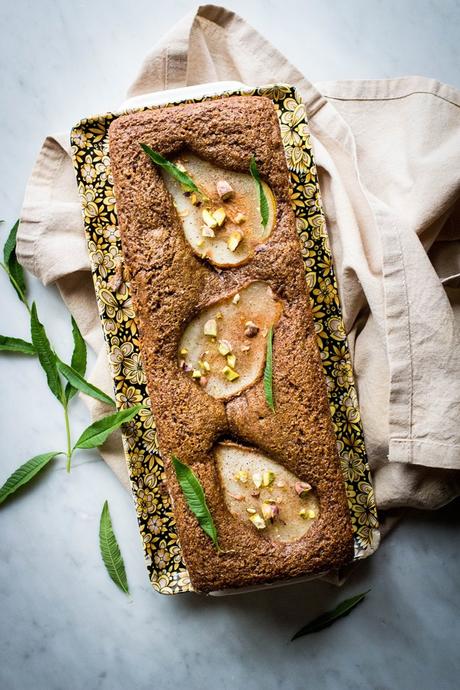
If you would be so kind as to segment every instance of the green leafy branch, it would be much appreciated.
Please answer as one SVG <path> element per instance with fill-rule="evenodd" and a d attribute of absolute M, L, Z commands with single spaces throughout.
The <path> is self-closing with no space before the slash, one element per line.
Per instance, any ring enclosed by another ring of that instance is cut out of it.
<path fill-rule="evenodd" d="M 116 403 L 111 397 L 85 379 L 87 363 L 87 351 L 86 344 L 74 319 L 71 319 L 73 342 L 73 350 L 70 364 L 65 363 L 57 354 L 49 339 L 44 326 L 40 320 L 35 302 L 30 304 L 27 297 L 27 287 L 24 271 L 17 259 L 16 252 L 17 230 L 20 223 L 16 222 L 9 234 L 4 246 L 2 268 L 7 275 L 19 299 L 26 309 L 30 319 L 31 342 L 11 336 L 0 335 L 0 352 L 9 352 L 31 356 L 36 356 L 46 376 L 48 387 L 62 407 L 64 415 L 66 444 L 66 450 L 48 452 L 35 456 L 23 464 L 11 474 L 0 488 L 0 505 L 12 496 L 23 486 L 35 478 L 51 461 L 60 456 L 66 456 L 66 469 L 70 472 L 72 456 L 77 449 L 93 449 L 103 444 L 110 434 L 135 417 L 143 405 L 136 406 L 115 412 L 96 421 L 85 429 L 74 444 L 72 438 L 69 413 L 69 403 L 78 391 L 114 407 Z M 100 536 L 101 554 L 111 577 L 120 587 L 119 576 L 116 580 L 107 564 L 110 561 L 116 564 L 118 573 L 124 572 L 124 566 L 112 528 L 106 501 L 101 518 Z M 127 584 L 121 588 L 127 592 Z M 121 558 L 122 568 L 118 565 Z"/>
<path fill-rule="evenodd" d="M 40 321 L 35 302 L 30 305 L 27 296 L 27 289 L 24 272 L 16 257 L 16 243 L 18 223 L 11 230 L 4 247 L 4 261 L 1 265 L 8 276 L 19 298 L 28 311 L 30 318 L 31 343 L 12 337 L 0 336 L 0 346 L 3 351 L 19 352 L 31 355 L 35 353 L 46 376 L 48 387 L 62 406 L 65 419 L 67 471 L 70 471 L 72 456 L 77 447 L 95 447 L 104 441 L 91 446 L 81 446 L 81 438 L 72 447 L 69 413 L 69 403 L 78 390 L 79 391 L 115 407 L 115 401 L 84 378 L 87 364 L 87 351 L 86 344 L 73 317 L 72 319 L 73 351 L 70 365 L 65 363 L 60 359 L 51 345 L 44 326 Z M 106 425 L 109 433 L 135 415 L 132 408 L 128 411 L 122 411 L 96 422 L 99 430 Z M 31 461 L 35 467 L 35 457 Z"/>

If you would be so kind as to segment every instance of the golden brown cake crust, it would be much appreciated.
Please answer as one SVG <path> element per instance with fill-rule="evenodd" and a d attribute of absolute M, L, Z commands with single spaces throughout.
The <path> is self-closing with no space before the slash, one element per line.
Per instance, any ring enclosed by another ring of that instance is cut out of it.
<path fill-rule="evenodd" d="M 109 144 L 125 263 L 129 270 L 141 341 L 142 358 L 157 426 L 159 447 L 165 462 L 168 487 L 172 495 L 181 548 L 194 588 L 203 592 L 261 584 L 279 579 L 313 574 L 341 566 L 353 558 L 352 529 L 317 345 L 294 217 L 289 198 L 289 181 L 278 121 L 272 102 L 265 97 L 236 97 L 156 109 L 120 117 L 110 125 Z M 186 148 L 216 165 L 247 173 L 251 157 L 255 155 L 261 176 L 269 184 L 277 200 L 277 221 L 274 231 L 247 265 L 218 271 L 195 255 L 184 237 L 180 220 L 158 171 L 138 145 L 142 142 L 169 158 Z M 276 412 L 272 414 L 266 405 L 262 380 L 229 402 L 213 399 L 180 370 L 177 364 L 177 349 L 185 325 L 203 308 L 255 280 L 266 281 L 283 302 L 284 310 L 274 335 L 273 384 L 276 397 Z M 215 442 L 226 437 L 257 448 L 314 487 L 320 503 L 320 517 L 305 537 L 291 544 L 275 543 L 231 515 L 224 502 L 212 451 Z M 192 467 L 202 483 L 224 553 L 218 554 L 186 505 L 169 460 L 173 453 Z"/>

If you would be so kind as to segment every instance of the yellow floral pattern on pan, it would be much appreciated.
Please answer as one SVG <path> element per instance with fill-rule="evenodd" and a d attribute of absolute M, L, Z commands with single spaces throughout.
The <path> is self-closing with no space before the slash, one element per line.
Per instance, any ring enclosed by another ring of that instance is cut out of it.
<path fill-rule="evenodd" d="M 146 405 L 134 419 L 123 427 L 123 442 L 150 579 L 154 588 L 165 595 L 191 591 L 190 580 L 181 556 L 171 504 L 164 480 L 164 466 L 158 450 L 155 422 L 146 389 L 145 375 L 142 367 L 138 334 L 129 283 L 123 271 L 121 242 L 118 228 L 108 147 L 108 126 L 119 115 L 110 114 L 83 120 L 71 132 L 72 155 L 77 178 L 98 306 L 108 349 L 117 405 L 121 409 L 142 402 Z M 378 524 L 349 352 L 340 308 L 337 288 L 309 135 L 305 106 L 294 88 L 287 85 L 276 85 L 247 91 L 230 92 L 223 95 L 263 95 L 271 98 L 279 118 L 281 134 L 291 179 L 292 191 L 291 195 L 312 304 L 316 333 L 326 380 L 331 412 L 350 510 L 355 542 L 355 560 L 373 553 L 378 544 Z M 191 99 L 184 102 L 195 102 L 202 99 Z"/>

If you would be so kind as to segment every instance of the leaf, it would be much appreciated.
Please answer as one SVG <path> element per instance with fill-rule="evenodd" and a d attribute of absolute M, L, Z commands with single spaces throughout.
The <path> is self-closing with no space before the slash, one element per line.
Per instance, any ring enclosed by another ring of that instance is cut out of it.
<path fill-rule="evenodd" d="M 314 633 L 330 626 L 337 620 L 349 614 L 366 596 L 371 589 L 347 599 L 342 602 L 334 609 L 321 615 L 301 628 L 291 639 L 291 641 L 308 634 Z"/>
<path fill-rule="evenodd" d="M 129 595 L 129 590 L 124 562 L 113 529 L 107 499 L 103 506 L 100 519 L 99 536 L 100 550 L 102 558 L 108 573 L 113 582 L 125 593 Z"/>
<path fill-rule="evenodd" d="M 94 398 L 110 405 L 115 406 L 115 401 L 101 390 L 84 379 L 76 370 L 57 359 L 57 367 L 59 371 L 68 381 L 73 389 L 78 390 Z"/>
<path fill-rule="evenodd" d="M 41 365 L 46 374 L 48 385 L 50 389 L 58 400 L 62 403 L 62 386 L 57 367 L 57 358 L 51 347 L 44 327 L 38 319 L 37 310 L 34 302 L 31 311 L 31 330 L 32 342 L 38 356 Z"/>
<path fill-rule="evenodd" d="M 30 343 L 22 339 L 6 336 L 0 335 L 0 351 L 4 351 L 15 352 L 24 354 L 29 355 L 35 355 L 36 353 L 35 349 L 32 343 Z"/>
<path fill-rule="evenodd" d="M 0 504 L 2 504 L 9 496 L 15 492 L 22 486 L 29 482 L 37 474 L 55 457 L 62 454 L 62 453 L 55 451 L 36 456 L 29 460 L 18 468 L 7 480 L 0 489 Z"/>
<path fill-rule="evenodd" d="M 85 341 L 82 336 L 77 324 L 73 317 L 71 318 L 74 347 L 70 366 L 82 376 L 85 375 L 87 363 L 87 349 Z"/>
<path fill-rule="evenodd" d="M 22 302 L 25 296 L 26 286 L 23 268 L 18 262 L 16 254 L 16 249 L 17 233 L 19 225 L 19 220 L 16 222 L 11 230 L 4 246 L 4 263 L 7 269 L 11 283 Z"/>
<path fill-rule="evenodd" d="M 258 170 L 256 161 L 254 157 L 250 160 L 250 172 L 257 185 L 259 194 L 259 198 L 260 212 L 262 224 L 264 228 L 266 227 L 268 222 L 269 216 L 269 207 L 267 199 L 265 194 L 260 176 Z"/>
<path fill-rule="evenodd" d="M 19 225 L 19 220 L 17 220 L 10 231 L 10 232 L 5 243 L 3 252 L 4 260 L 5 265 L 8 266 L 12 256 L 15 252 L 16 245 L 17 233 Z"/>
<path fill-rule="evenodd" d="M 109 435 L 123 424 L 128 422 L 135 417 L 135 416 L 142 407 L 142 405 L 137 405 L 130 408 L 102 418 L 92 424 L 83 432 L 78 440 L 75 444 L 74 449 L 79 448 L 94 448 L 100 446 L 107 439 Z"/>
<path fill-rule="evenodd" d="M 273 394 L 272 367 L 273 339 L 273 327 L 271 327 L 267 333 L 266 354 L 266 359 L 263 379 L 266 402 L 269 408 L 274 412 L 275 410 L 275 406 Z"/>
<path fill-rule="evenodd" d="M 169 161 L 160 154 L 151 149 L 148 145 L 141 143 L 140 145 L 143 150 L 153 161 L 157 165 L 161 167 L 179 182 L 190 190 L 196 193 L 201 194 L 199 189 L 192 179 L 175 165 Z"/>
<path fill-rule="evenodd" d="M 82 378 L 85 375 L 87 363 L 87 351 L 86 344 L 81 334 L 77 324 L 73 317 L 71 318 L 74 347 L 71 360 L 71 368 L 77 372 Z M 78 387 L 73 386 L 70 382 L 66 385 L 65 392 L 66 401 L 69 401 L 76 393 Z"/>
<path fill-rule="evenodd" d="M 202 529 L 211 539 L 218 550 L 220 550 L 218 542 L 217 530 L 206 502 L 204 491 L 198 479 L 190 467 L 184 464 L 174 455 L 172 460 L 176 475 L 187 504 L 190 509 L 197 519 Z"/>

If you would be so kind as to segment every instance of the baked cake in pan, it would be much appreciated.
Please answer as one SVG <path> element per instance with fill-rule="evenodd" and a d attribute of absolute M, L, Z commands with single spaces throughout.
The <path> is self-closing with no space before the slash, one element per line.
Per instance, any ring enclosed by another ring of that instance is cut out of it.
<path fill-rule="evenodd" d="M 109 127 L 109 146 L 125 266 L 128 270 L 141 340 L 142 358 L 182 552 L 194 589 L 206 592 L 270 583 L 277 580 L 317 574 L 344 565 L 353 559 L 352 528 L 339 461 L 290 197 L 289 179 L 276 111 L 268 97 L 232 97 L 137 112 L 116 118 Z M 174 456 L 193 471 L 201 484 L 218 536 L 218 549 L 188 506 L 173 468 Z M 164 159 L 196 184 L 197 193 L 151 159 L 149 151 L 160 161 Z M 272 361 L 269 373 L 273 399 L 268 395 L 263 379 L 272 342 Z"/>

